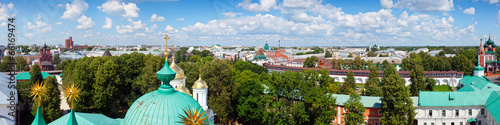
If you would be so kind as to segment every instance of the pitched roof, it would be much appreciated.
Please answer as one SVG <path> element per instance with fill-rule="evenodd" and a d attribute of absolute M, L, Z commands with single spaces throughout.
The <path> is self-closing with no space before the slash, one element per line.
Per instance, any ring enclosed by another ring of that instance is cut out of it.
<path fill-rule="evenodd" d="M 381 108 L 381 102 L 380 98 L 382 97 L 366 96 L 360 96 L 361 98 L 360 100 L 362 104 L 363 104 L 365 108 Z M 349 100 L 349 95 L 337 94 L 331 94 L 331 96 L 336 98 L 336 101 L 337 105 L 342 105 Z M 415 107 L 417 107 L 418 97 L 409 97 L 412 99 L 413 103 L 412 105 Z"/>
<path fill-rule="evenodd" d="M 76 120 L 80 125 L 120 125 L 122 120 L 123 119 L 113 119 L 101 114 L 83 113 L 78 112 L 74 112 Z M 70 117 L 70 113 L 67 114 L 54 121 L 48 124 L 51 125 L 64 125 L 68 123 Z"/>
<path fill-rule="evenodd" d="M 45 66 L 51 66 L 52 64 L 51 63 L 47 61 L 42 61 L 44 62 L 40 63 L 40 65 Z"/>
<path fill-rule="evenodd" d="M 112 56 L 109 50 L 110 49 L 106 49 L 102 56 L 103 57 L 108 56 Z"/>
<path fill-rule="evenodd" d="M 23 72 L 21 73 L 20 73 L 16 75 L 15 74 L 16 80 L 30 80 L 30 76 L 29 72 Z M 43 80 L 44 79 L 48 76 L 49 76 L 51 75 L 46 72 L 41 72 L 42 76 Z"/>
<path fill-rule="evenodd" d="M 465 85 L 456 92 L 420 92 L 419 101 L 419 106 L 480 106 L 484 105 L 488 110 L 491 114 L 493 118 L 500 122 L 500 86 L 493 83 L 490 80 L 483 76 L 466 76 L 460 81 Z"/>

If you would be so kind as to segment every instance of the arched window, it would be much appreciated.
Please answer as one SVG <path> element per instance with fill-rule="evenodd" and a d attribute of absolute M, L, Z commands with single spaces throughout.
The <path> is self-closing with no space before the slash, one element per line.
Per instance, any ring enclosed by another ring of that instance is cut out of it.
<path fill-rule="evenodd" d="M 199 97 L 198 93 L 196 93 L 196 101 L 198 101 L 198 97 Z"/>

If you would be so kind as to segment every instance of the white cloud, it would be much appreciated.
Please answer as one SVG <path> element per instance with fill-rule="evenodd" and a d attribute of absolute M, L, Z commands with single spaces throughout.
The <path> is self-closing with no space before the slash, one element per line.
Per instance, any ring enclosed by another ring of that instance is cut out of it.
<path fill-rule="evenodd" d="M 248 11 L 255 12 L 268 12 L 279 7 L 276 6 L 276 0 L 260 0 L 259 3 L 251 3 L 251 0 L 244 0 L 236 6 L 241 7 L 244 9 Z"/>
<path fill-rule="evenodd" d="M 184 21 L 184 18 L 177 18 L 178 21 Z"/>
<path fill-rule="evenodd" d="M 105 21 L 105 25 L 101 26 L 103 27 L 101 28 L 108 29 L 112 28 L 112 20 L 110 18 L 106 17 Z"/>
<path fill-rule="evenodd" d="M 95 24 L 90 17 L 88 17 L 84 15 L 82 17 L 78 19 L 78 21 L 80 24 L 81 25 L 77 25 L 76 29 L 86 29 L 93 28 L 93 27 Z"/>
<path fill-rule="evenodd" d="M 473 7 L 471 7 L 466 9 L 462 12 L 469 15 L 474 15 L 475 13 L 475 8 Z"/>
<path fill-rule="evenodd" d="M 8 6 L 9 10 L 13 10 L 14 6 L 14 3 L 13 5 L 11 1 L 8 5 L 7 3 L 7 8 Z"/>
<path fill-rule="evenodd" d="M 135 18 L 139 16 L 138 11 L 140 10 L 135 3 L 128 3 L 116 1 L 107 1 L 100 6 L 96 7 L 100 10 L 110 15 L 119 15 L 126 18 Z"/>
<path fill-rule="evenodd" d="M 63 4 L 59 4 L 56 6 L 64 8 L 65 6 Z"/>
<path fill-rule="evenodd" d="M 387 9 L 388 8 L 392 8 L 393 6 L 393 1 L 391 0 L 380 0 L 380 2 L 382 7 Z"/>
<path fill-rule="evenodd" d="M 27 33 L 23 35 L 26 37 L 34 37 L 33 33 Z"/>
<path fill-rule="evenodd" d="M 242 15 L 242 13 L 227 12 L 226 12 L 224 13 L 222 13 L 225 18 L 231 18 L 235 17 L 239 15 Z"/>
<path fill-rule="evenodd" d="M 149 33 L 150 32 L 155 32 L 153 31 L 159 27 L 155 24 L 149 28 L 146 27 L 145 29 L 146 30 L 144 31 Z"/>
<path fill-rule="evenodd" d="M 494 4 L 499 2 L 499 0 L 482 0 L 484 1 L 488 1 L 489 4 Z"/>
<path fill-rule="evenodd" d="M 401 0 L 394 4 L 394 7 L 404 9 L 406 8 L 412 10 L 410 11 L 414 11 L 431 12 L 445 12 L 450 11 L 453 9 L 454 3 L 453 5 L 453 0 Z"/>
<path fill-rule="evenodd" d="M 321 1 L 315 0 L 283 0 L 283 4 L 282 7 L 287 8 L 310 8 L 316 5 L 321 3 Z"/>
<path fill-rule="evenodd" d="M 62 23 L 63 22 L 59 22 L 55 23 L 55 25 L 61 25 Z"/>
<path fill-rule="evenodd" d="M 9 14 L 13 9 L 14 5 L 12 3 L 6 4 L 4 4 L 0 3 L 0 22 L 2 22 L 8 20 L 8 18 L 15 16 L 13 15 L 15 14 L 11 15 Z"/>
<path fill-rule="evenodd" d="M 175 33 L 180 32 L 176 29 L 175 29 L 169 25 L 167 25 L 165 29 L 166 32 L 169 33 Z"/>
<path fill-rule="evenodd" d="M 500 9 L 495 18 L 495 23 L 494 21 L 495 25 L 500 25 Z"/>
<path fill-rule="evenodd" d="M 36 24 L 34 24 L 30 22 L 28 22 L 26 30 L 27 29 L 36 30 L 37 34 L 40 33 L 45 33 L 52 30 L 50 25 L 46 23 L 41 21 L 42 17 L 39 15 L 37 19 Z"/>
<path fill-rule="evenodd" d="M 72 0 L 72 2 L 71 4 L 67 3 L 66 6 L 66 10 L 61 17 L 63 19 L 70 19 L 75 20 L 81 18 L 83 16 L 84 16 L 85 11 L 87 10 L 89 6 L 85 1 L 81 0 Z"/>
<path fill-rule="evenodd" d="M 165 18 L 161 16 L 157 16 L 156 14 L 153 14 L 150 19 L 150 22 L 155 22 L 164 21 L 165 19 Z"/>
<path fill-rule="evenodd" d="M 129 25 L 124 25 L 118 26 L 117 24 L 116 28 L 117 32 L 121 34 L 127 33 L 131 33 L 136 31 L 139 30 L 143 30 L 148 29 L 149 32 L 149 29 L 147 28 L 145 23 L 141 23 L 143 22 L 141 20 L 135 21 L 131 20 L 133 19 L 128 19 Z"/>

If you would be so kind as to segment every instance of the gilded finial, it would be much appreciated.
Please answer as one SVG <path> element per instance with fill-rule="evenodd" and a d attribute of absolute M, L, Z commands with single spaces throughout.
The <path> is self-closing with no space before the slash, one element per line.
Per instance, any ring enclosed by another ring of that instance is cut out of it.
<path fill-rule="evenodd" d="M 177 122 L 180 123 L 181 123 L 193 125 L 201 125 L 208 124 L 207 121 L 208 118 L 206 114 L 204 117 L 205 111 L 201 108 L 200 108 L 197 106 L 196 106 L 192 109 L 186 106 L 186 109 L 183 109 L 184 115 L 180 114 L 179 113 L 179 117 L 182 121 Z"/>
<path fill-rule="evenodd" d="M 74 105 L 73 104 L 75 100 L 76 102 L 79 97 L 80 91 L 80 90 L 77 85 L 76 87 L 74 82 L 73 84 L 69 85 L 66 84 L 63 91 L 64 91 L 64 95 L 68 101 L 69 99 L 71 104 L 71 109 L 74 109 Z"/>
<path fill-rule="evenodd" d="M 29 89 L 31 89 L 30 93 L 33 98 L 33 100 L 37 99 L 37 103 L 38 107 L 40 107 L 41 101 L 41 96 L 45 96 L 46 94 L 46 88 L 44 83 L 42 82 L 38 82 L 38 81 Z"/>

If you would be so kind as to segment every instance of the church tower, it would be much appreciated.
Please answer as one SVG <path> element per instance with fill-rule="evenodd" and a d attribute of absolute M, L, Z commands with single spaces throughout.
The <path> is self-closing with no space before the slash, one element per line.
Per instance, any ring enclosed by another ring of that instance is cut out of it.
<path fill-rule="evenodd" d="M 207 102 L 208 86 L 206 82 L 201 78 L 201 72 L 198 80 L 194 82 L 193 89 L 193 97 L 202 107 L 206 112 L 208 108 Z"/>
<path fill-rule="evenodd" d="M 176 75 L 174 80 L 170 81 L 170 83 L 173 87 L 175 89 L 181 85 L 181 83 L 184 87 L 185 85 L 185 79 L 187 78 L 184 73 L 182 69 L 180 67 L 176 65 L 175 60 L 175 56 L 172 56 L 172 62 L 170 66 L 168 67 L 171 69 L 175 72 L 176 72 Z M 174 49 L 172 49 L 172 53 L 173 51 L 175 55 Z"/>

